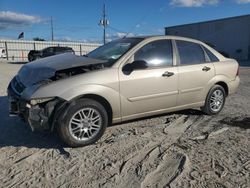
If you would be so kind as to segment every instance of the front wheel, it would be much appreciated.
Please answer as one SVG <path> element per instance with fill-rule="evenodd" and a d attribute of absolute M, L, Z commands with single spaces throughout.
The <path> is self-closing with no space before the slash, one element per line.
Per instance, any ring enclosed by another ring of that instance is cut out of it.
<path fill-rule="evenodd" d="M 58 131 L 60 136 L 64 142 L 70 146 L 75 147 L 83 146 L 95 143 L 103 134 L 107 126 L 108 122 L 108 116 L 106 111 L 104 107 L 98 102 L 94 100 L 90 99 L 80 99 L 70 106 L 64 118 L 59 120 L 60 125 L 58 125 Z"/>
<path fill-rule="evenodd" d="M 205 114 L 210 115 L 214 115 L 219 113 L 223 108 L 225 103 L 226 95 L 225 91 L 223 87 L 219 85 L 214 85 L 210 90 L 207 96 L 206 101 L 204 107 L 202 107 L 202 110 Z"/>

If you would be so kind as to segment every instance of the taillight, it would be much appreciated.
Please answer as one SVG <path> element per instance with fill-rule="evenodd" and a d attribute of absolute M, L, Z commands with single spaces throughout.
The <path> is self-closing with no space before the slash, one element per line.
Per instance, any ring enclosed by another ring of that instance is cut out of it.
<path fill-rule="evenodd" d="M 239 64 L 238 67 L 237 71 L 236 76 L 239 76 Z"/>

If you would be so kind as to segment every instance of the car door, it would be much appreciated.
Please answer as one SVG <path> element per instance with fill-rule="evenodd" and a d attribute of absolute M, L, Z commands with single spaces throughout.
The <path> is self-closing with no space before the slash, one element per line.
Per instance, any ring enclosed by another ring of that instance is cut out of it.
<path fill-rule="evenodd" d="M 146 62 L 148 68 L 138 68 L 129 74 L 125 73 L 122 68 L 119 70 L 120 84 L 121 111 L 123 120 L 142 117 L 146 115 L 153 115 L 162 112 L 166 109 L 176 106 L 176 103 L 178 91 L 177 81 L 178 79 L 177 67 L 173 66 L 173 55 L 172 44 L 171 40 L 158 40 L 149 43 L 145 45 L 136 52 L 130 59 L 127 63 L 142 61 Z"/>
<path fill-rule="evenodd" d="M 215 75 L 215 71 L 213 63 L 209 62 L 206 54 L 202 47 L 199 43 L 195 43 L 188 41 L 176 40 L 176 45 L 178 57 L 177 56 L 179 78 L 178 82 L 179 88 L 179 93 L 177 102 L 178 106 L 181 106 L 201 102 L 205 100 L 206 95 L 204 92 L 208 83 Z"/>

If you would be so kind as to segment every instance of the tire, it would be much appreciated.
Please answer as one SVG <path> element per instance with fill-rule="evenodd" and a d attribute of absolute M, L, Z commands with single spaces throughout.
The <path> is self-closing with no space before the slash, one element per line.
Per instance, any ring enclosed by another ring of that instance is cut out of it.
<path fill-rule="evenodd" d="M 31 50 L 28 54 L 28 58 L 29 62 L 34 61 L 36 57 L 36 55 L 34 55 L 38 52 L 35 50 Z"/>
<path fill-rule="evenodd" d="M 29 62 L 33 61 L 33 60 L 32 56 L 28 56 L 28 60 Z"/>
<path fill-rule="evenodd" d="M 64 142 L 68 145 L 72 147 L 77 147 L 89 145 L 94 143 L 101 138 L 108 124 L 108 116 L 107 112 L 103 106 L 98 102 L 94 100 L 85 98 L 87 99 L 80 99 L 72 103 L 63 114 L 67 114 L 63 117 L 59 118 L 59 123 L 57 128 L 59 135 Z M 96 120 L 99 118 L 101 120 Z"/>
<path fill-rule="evenodd" d="M 214 115 L 219 113 L 223 108 L 225 103 L 226 97 L 225 89 L 222 86 L 218 85 L 214 85 L 210 90 L 206 98 L 205 105 L 201 108 L 204 113 L 208 115 Z"/>

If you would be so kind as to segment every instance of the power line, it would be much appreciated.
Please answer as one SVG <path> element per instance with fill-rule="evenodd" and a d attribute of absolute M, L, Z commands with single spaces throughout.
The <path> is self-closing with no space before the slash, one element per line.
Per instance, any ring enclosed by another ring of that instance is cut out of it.
<path fill-rule="evenodd" d="M 124 33 L 128 33 L 124 31 L 123 31 L 112 26 L 108 25 L 108 28 L 114 31 Z"/>

